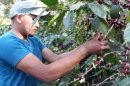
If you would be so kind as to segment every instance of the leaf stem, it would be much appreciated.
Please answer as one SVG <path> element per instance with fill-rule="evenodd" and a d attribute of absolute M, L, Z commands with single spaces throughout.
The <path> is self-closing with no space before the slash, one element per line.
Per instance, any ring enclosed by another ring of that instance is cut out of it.
<path fill-rule="evenodd" d="M 121 73 L 116 73 L 118 74 L 115 74 L 109 77 L 102 82 L 97 85 L 99 86 L 109 79 L 116 75 L 119 75 Z"/>
<path fill-rule="evenodd" d="M 107 36 L 112 29 L 114 25 L 114 23 L 105 35 L 102 40 L 103 41 Z"/>

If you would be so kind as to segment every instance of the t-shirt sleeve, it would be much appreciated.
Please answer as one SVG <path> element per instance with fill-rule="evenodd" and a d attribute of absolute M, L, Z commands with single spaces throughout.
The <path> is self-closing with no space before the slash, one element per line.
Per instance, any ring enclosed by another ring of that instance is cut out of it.
<path fill-rule="evenodd" d="M 28 49 L 21 43 L 16 40 L 12 41 L 11 41 L 3 43 L 0 50 L 2 51 L 0 51 L 1 59 L 2 59 L 14 67 L 15 67 L 20 60 L 28 54 L 32 52 L 28 51 L 30 50 Z"/>

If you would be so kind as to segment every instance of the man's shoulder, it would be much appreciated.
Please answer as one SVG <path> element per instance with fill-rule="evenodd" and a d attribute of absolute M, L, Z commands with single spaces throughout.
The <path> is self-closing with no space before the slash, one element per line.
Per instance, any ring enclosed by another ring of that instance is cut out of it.
<path fill-rule="evenodd" d="M 1 44 L 2 42 L 6 42 L 15 40 L 16 42 L 17 38 L 16 40 L 17 37 L 10 31 L 7 32 L 1 36 L 0 35 L 0 40 Z"/>

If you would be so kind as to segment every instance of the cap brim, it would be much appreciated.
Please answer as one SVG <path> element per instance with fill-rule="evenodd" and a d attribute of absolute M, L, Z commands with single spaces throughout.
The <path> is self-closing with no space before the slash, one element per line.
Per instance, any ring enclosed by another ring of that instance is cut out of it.
<path fill-rule="evenodd" d="M 45 18 L 49 16 L 50 12 L 44 11 L 42 15 L 41 14 L 41 18 Z M 42 11 L 36 11 L 30 14 L 37 15 L 38 16 L 41 12 Z"/>

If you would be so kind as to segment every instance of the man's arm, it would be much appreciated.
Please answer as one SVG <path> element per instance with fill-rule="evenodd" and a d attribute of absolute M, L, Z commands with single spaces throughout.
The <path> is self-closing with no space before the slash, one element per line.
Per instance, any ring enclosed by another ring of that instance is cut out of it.
<path fill-rule="evenodd" d="M 33 76 L 44 82 L 49 83 L 63 76 L 72 70 L 83 58 L 86 54 L 86 53 L 82 51 L 86 51 L 87 53 L 87 49 L 84 50 L 83 46 L 82 48 L 80 48 L 78 49 L 78 53 L 73 54 L 75 55 L 69 55 L 71 56 L 62 59 L 56 62 L 54 62 L 48 65 L 44 65 L 36 56 L 31 53 L 27 55 L 21 60 L 20 61 L 16 66 L 16 68 L 17 68 L 26 73 L 28 73 L 28 74 Z M 81 54 L 78 54 L 79 53 Z"/>
<path fill-rule="evenodd" d="M 44 65 L 36 56 L 31 53 L 27 55 L 22 59 L 19 62 L 16 66 L 16 68 L 17 68 L 23 71 L 24 72 L 29 74 L 37 78 L 42 81 L 47 82 L 45 83 L 49 83 L 63 76 L 72 70 L 86 55 L 93 54 L 98 54 L 102 52 L 102 50 L 107 49 L 109 49 L 109 46 L 105 45 L 107 44 L 107 41 L 99 42 L 97 36 L 96 38 L 83 44 L 76 48 L 67 55 L 68 54 L 60 55 L 63 56 L 67 56 L 65 57 L 61 57 L 62 59 L 58 61 L 52 63 L 48 65 Z M 51 57 L 50 56 L 48 60 L 50 61 Z M 44 56 L 49 56 L 50 55 L 46 55 Z M 48 57 L 46 57 L 47 60 Z"/>
<path fill-rule="evenodd" d="M 59 60 L 67 57 L 76 54 L 74 53 L 81 54 L 78 52 L 78 48 L 75 49 L 69 52 L 58 55 L 57 55 L 50 50 L 51 49 L 45 48 L 44 48 L 41 53 L 42 53 L 42 55 L 43 59 L 44 59 L 49 62 L 51 63 Z M 106 46 L 107 42 L 108 41 L 104 41 L 100 42 L 97 40 L 100 38 L 100 34 L 98 34 L 98 36 L 92 40 L 88 42 L 91 42 L 89 43 L 87 42 L 83 44 L 84 48 L 86 47 L 87 48 L 89 46 L 94 45 L 89 49 L 94 49 L 92 50 L 88 50 L 90 51 L 89 56 L 87 53 L 85 57 L 90 56 L 90 52 L 92 54 L 99 54 L 94 52 L 103 51 L 98 49 L 101 49 L 99 48 L 108 47 L 106 48 L 107 50 L 109 46 Z M 84 50 L 83 52 L 85 52 Z M 94 42 L 96 43 L 93 43 Z M 95 45 L 96 44 L 98 45 Z"/>

